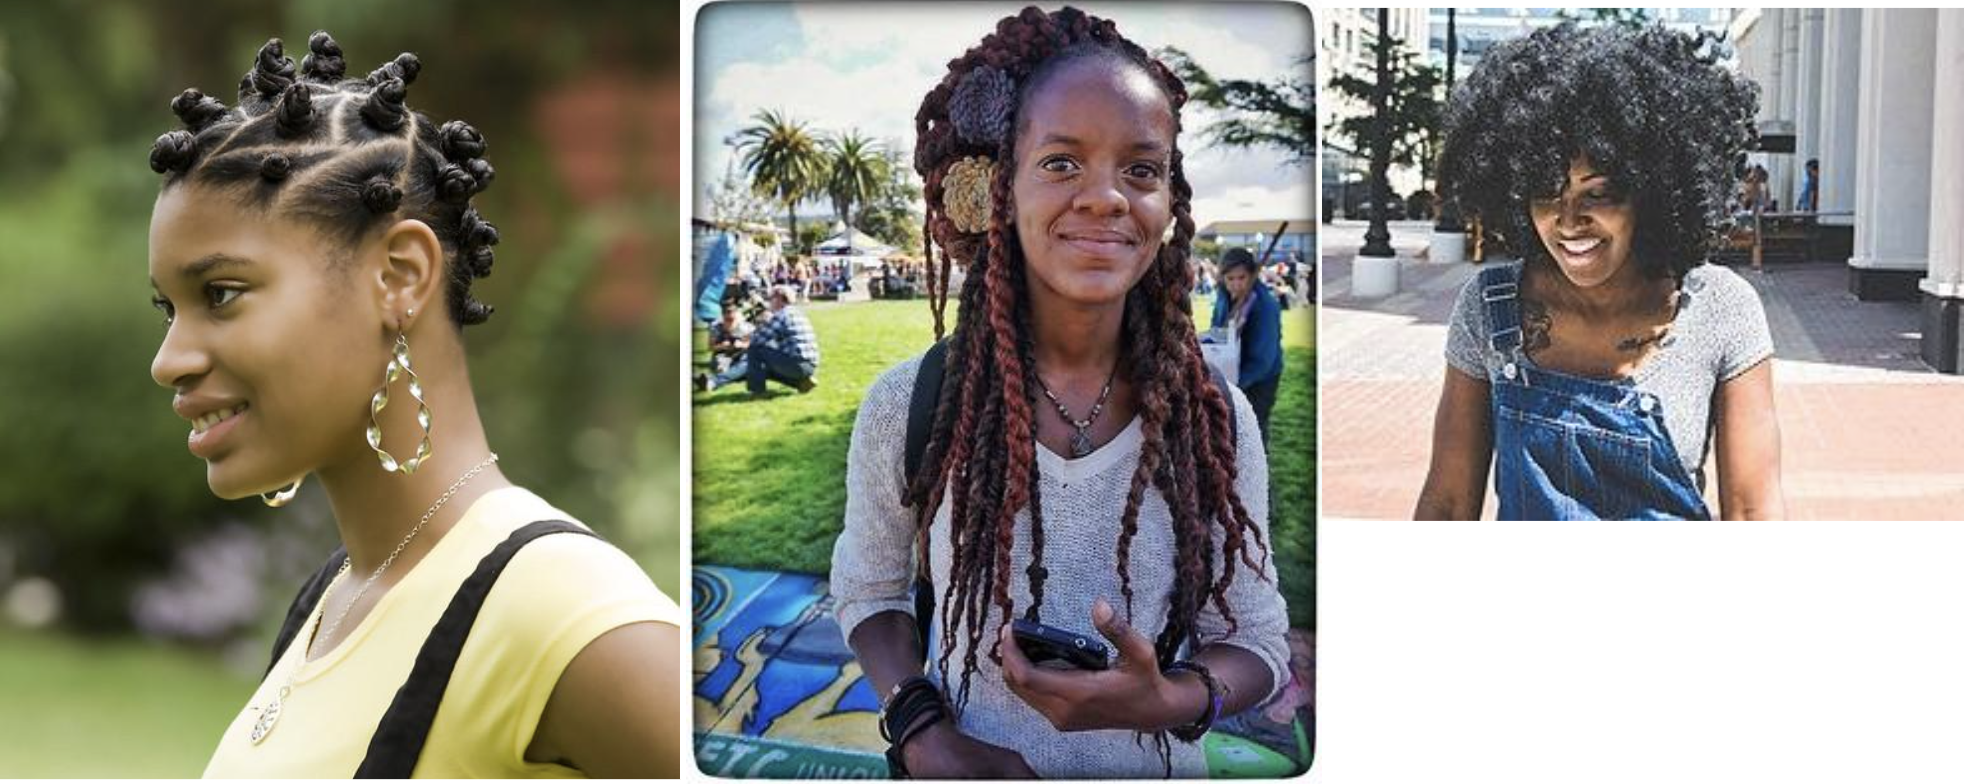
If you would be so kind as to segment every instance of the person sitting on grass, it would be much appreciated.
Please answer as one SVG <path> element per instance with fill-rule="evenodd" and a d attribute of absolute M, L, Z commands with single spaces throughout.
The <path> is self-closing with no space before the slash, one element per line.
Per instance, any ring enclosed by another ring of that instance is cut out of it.
<path fill-rule="evenodd" d="M 753 326 L 742 317 L 737 302 L 728 301 L 723 304 L 721 319 L 711 325 L 709 338 L 712 355 L 711 366 L 713 373 L 724 372 L 733 364 L 742 360 L 754 331 Z"/>
<path fill-rule="evenodd" d="M 701 389 L 710 391 L 743 378 L 753 398 L 764 397 L 768 379 L 780 382 L 805 393 L 815 388 L 814 378 L 821 357 L 817 339 L 810 323 L 803 314 L 792 306 L 797 291 L 787 285 L 773 288 L 770 298 L 771 314 L 754 334 L 742 358 L 721 374 L 699 374 L 698 384 Z"/>

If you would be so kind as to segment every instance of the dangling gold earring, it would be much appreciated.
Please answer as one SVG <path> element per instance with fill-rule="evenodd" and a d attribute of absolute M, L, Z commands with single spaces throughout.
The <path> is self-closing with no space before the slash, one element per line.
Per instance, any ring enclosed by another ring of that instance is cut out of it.
<path fill-rule="evenodd" d="M 260 494 L 264 504 L 269 507 L 277 508 L 285 506 L 295 498 L 304 479 L 304 477 L 296 478 L 291 485 L 273 492 Z"/>
<path fill-rule="evenodd" d="M 432 454 L 431 425 L 431 411 L 423 397 L 419 378 L 412 369 L 407 337 L 399 330 L 390 361 L 386 365 L 384 382 L 371 399 L 371 422 L 366 432 L 367 443 L 377 454 L 382 467 L 387 472 L 400 472 L 406 475 L 414 473 Z M 389 389 L 400 377 L 408 375 L 408 392 L 418 405 L 417 420 L 422 431 L 422 438 L 415 456 L 400 462 L 382 447 L 382 432 L 378 416 L 389 403 Z"/>

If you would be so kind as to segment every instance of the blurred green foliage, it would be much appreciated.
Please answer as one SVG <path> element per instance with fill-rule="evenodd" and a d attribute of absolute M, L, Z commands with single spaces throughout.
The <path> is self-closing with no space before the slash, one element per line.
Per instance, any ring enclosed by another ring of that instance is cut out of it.
<path fill-rule="evenodd" d="M 167 569 L 175 552 L 227 520 L 244 520 L 273 533 L 298 513 L 212 498 L 199 463 L 184 448 L 185 425 L 169 410 L 170 393 L 148 379 L 148 366 L 163 332 L 144 274 L 149 213 L 160 179 L 146 166 L 151 140 L 178 126 L 167 101 L 188 86 L 228 102 L 259 43 L 280 36 L 298 61 L 310 31 L 328 28 L 347 51 L 350 75 L 363 74 L 402 50 L 418 52 L 425 67 L 408 100 L 436 121 L 465 118 L 486 134 L 499 181 L 477 203 L 504 235 L 493 276 L 474 287 L 499 313 L 468 332 L 474 383 L 492 441 L 510 477 L 591 524 L 642 562 L 666 592 L 678 597 L 676 307 L 676 108 L 645 107 L 653 95 L 676 101 L 676 15 L 662 3 L 598 2 L 571 8 L 548 3 L 348 0 L 0 3 L 0 418 L 10 423 L 0 444 L 0 550 L 13 554 L 0 576 L 42 575 L 60 584 L 73 629 L 126 629 L 131 588 Z M 569 142 L 557 97 L 573 90 L 623 95 L 620 133 L 602 140 L 620 176 L 586 188 Z M 267 613 L 279 612 L 304 575 L 271 574 Z M 316 489 L 298 503 L 326 508 Z"/>

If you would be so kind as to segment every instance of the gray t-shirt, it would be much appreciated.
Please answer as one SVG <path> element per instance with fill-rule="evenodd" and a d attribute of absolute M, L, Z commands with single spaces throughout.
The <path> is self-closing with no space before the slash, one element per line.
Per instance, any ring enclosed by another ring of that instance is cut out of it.
<path fill-rule="evenodd" d="M 1758 294 L 1748 282 L 1725 267 L 1705 263 L 1690 270 L 1682 281 L 1683 306 L 1659 349 L 1628 380 L 1638 388 L 1658 396 L 1663 406 L 1668 432 L 1684 467 L 1703 484 L 1700 470 L 1705 462 L 1712 422 L 1711 403 L 1716 386 L 1750 369 L 1774 353 L 1770 331 Z M 1449 366 L 1486 383 L 1507 359 L 1489 346 L 1489 327 L 1477 275 L 1472 275 L 1458 296 L 1451 316 L 1445 354 Z"/>

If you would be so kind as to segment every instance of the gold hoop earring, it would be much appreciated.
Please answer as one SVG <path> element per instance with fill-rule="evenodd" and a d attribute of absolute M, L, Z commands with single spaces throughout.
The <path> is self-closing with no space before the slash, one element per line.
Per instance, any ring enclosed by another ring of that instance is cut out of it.
<path fill-rule="evenodd" d="M 431 411 L 424 399 L 419 378 L 412 369 L 407 338 L 399 332 L 390 360 L 386 365 L 383 386 L 376 391 L 371 402 L 371 422 L 366 432 L 367 443 L 377 454 L 383 470 L 410 475 L 427 460 L 432 453 L 431 428 Z M 382 447 L 381 425 L 378 416 L 389 403 L 389 388 L 402 376 L 408 376 L 408 392 L 418 405 L 417 421 L 422 431 L 421 441 L 414 457 L 400 462 Z"/>
<path fill-rule="evenodd" d="M 276 508 L 283 507 L 295 498 L 304 479 L 304 477 L 296 478 L 290 486 L 268 493 L 261 493 L 260 497 L 266 506 Z"/>

